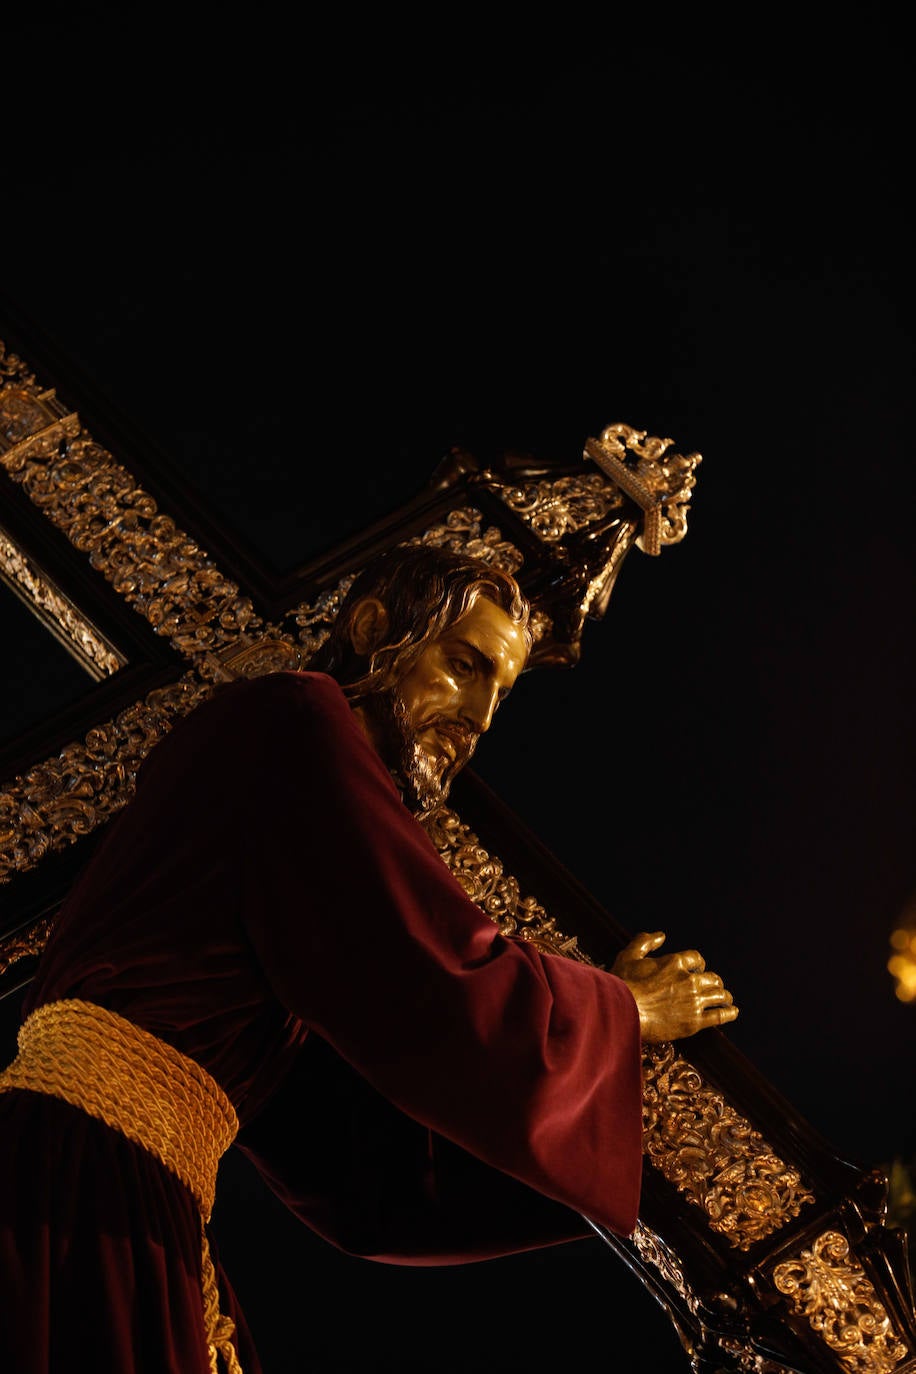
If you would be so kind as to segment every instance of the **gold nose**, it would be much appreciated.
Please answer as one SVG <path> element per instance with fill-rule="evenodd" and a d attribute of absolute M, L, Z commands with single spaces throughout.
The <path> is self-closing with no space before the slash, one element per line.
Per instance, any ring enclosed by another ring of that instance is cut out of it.
<path fill-rule="evenodd" d="M 475 734 L 480 735 L 488 730 L 492 722 L 498 702 L 498 696 L 495 689 L 489 690 L 481 689 L 472 700 L 468 702 L 462 714 L 464 719 Z"/>

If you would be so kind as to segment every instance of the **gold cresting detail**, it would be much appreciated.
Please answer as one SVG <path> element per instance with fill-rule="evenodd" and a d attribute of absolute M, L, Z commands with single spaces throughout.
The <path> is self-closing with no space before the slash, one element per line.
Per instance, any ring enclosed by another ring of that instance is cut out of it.
<path fill-rule="evenodd" d="M 602 519 L 623 505 L 623 494 L 599 473 L 588 473 L 549 480 L 545 479 L 511 486 L 492 481 L 487 484 L 531 529 L 545 543 L 555 543 Z"/>
<path fill-rule="evenodd" d="M 636 541 L 638 547 L 647 554 L 658 555 L 661 546 L 680 542 L 687 532 L 687 512 L 692 491 L 696 483 L 695 470 L 703 459 L 697 451 L 684 456 L 671 450 L 674 440 L 648 437 L 646 432 L 621 423 L 606 426 L 598 439 L 588 438 L 583 455 L 594 462 L 612 483 L 630 498 L 643 512 L 643 528 Z"/>
<path fill-rule="evenodd" d="M 760 1134 L 726 1102 L 722 1095 L 710 1087 L 694 1067 L 679 1056 L 671 1043 L 644 1046 L 643 1067 L 644 1150 L 652 1163 L 679 1192 L 705 1213 L 709 1227 L 742 1251 L 776 1231 L 798 1215 L 802 1206 L 817 1199 L 802 1182 L 799 1172 L 779 1158 Z"/>
<path fill-rule="evenodd" d="M 10 587 L 69 650 L 95 680 L 117 672 L 126 662 L 98 632 L 91 623 L 79 610 L 23 552 L 4 530 L 0 527 L 0 576 Z"/>
<path fill-rule="evenodd" d="M 643 1065 L 644 1150 L 651 1164 L 691 1203 L 702 1209 L 710 1227 L 741 1251 L 787 1224 L 815 1195 L 801 1183 L 798 1171 L 784 1163 L 757 1131 L 730 1106 L 668 1043 L 645 1046 Z M 482 847 L 476 834 L 448 807 L 438 807 L 421 820 L 434 845 L 470 898 L 493 920 L 503 935 L 521 937 L 552 953 L 595 964 L 532 897 L 522 897 L 517 879 L 505 873 L 502 863 Z"/>
<path fill-rule="evenodd" d="M 193 709 L 212 688 L 191 671 L 170 685 L 155 690 L 117 715 L 114 720 L 92 728 L 81 741 L 70 742 L 59 753 L 4 786 L 0 793 L 0 883 L 36 865 L 47 853 L 64 849 L 116 813 L 133 794 L 136 772 L 144 758 L 178 718 Z"/>
<path fill-rule="evenodd" d="M 842 1233 L 830 1230 L 818 1237 L 809 1249 L 803 1249 L 796 1257 L 778 1264 L 772 1272 L 776 1288 L 789 1299 L 796 1315 L 805 1317 L 814 1331 L 838 1357 L 843 1369 L 852 1374 L 888 1374 L 911 1353 L 892 1328 L 891 1320 L 861 1264 L 851 1251 L 848 1239 Z"/>

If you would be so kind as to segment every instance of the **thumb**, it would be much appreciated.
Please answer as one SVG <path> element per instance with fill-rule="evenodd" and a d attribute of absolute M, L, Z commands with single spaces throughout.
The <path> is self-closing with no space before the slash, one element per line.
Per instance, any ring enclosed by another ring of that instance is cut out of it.
<path fill-rule="evenodd" d="M 643 931 L 631 939 L 625 947 L 624 953 L 633 958 L 643 958 L 663 944 L 666 938 L 665 932 L 658 931 L 650 933 Z"/>

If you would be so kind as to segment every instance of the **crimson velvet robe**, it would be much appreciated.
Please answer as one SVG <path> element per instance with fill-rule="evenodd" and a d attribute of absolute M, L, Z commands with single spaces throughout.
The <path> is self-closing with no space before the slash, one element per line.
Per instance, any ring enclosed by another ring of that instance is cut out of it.
<path fill-rule="evenodd" d="M 350 1254 L 401 1264 L 461 1264 L 592 1235 L 582 1216 L 624 1235 L 636 1225 L 641 1174 L 641 1088 L 638 1014 L 630 991 L 613 975 L 503 936 L 467 897 L 402 801 L 385 766 L 365 739 L 336 682 L 320 673 L 277 673 L 220 687 L 157 746 L 140 770 L 135 798 L 114 820 L 59 915 L 23 1009 L 68 996 L 97 1002 L 162 1038 L 203 1066 L 230 1097 L 241 1121 L 237 1143 L 284 1202 L 314 1231 Z M 55 1374 L 82 1367 L 98 1374 L 208 1374 L 201 1300 L 199 1219 L 191 1195 L 156 1159 L 109 1128 L 57 1099 L 19 1090 L 0 1094 L 0 1368 L 15 1374 Z M 243 1315 L 216 1254 L 224 1310 L 235 1317 L 244 1374 L 261 1371 Z"/>

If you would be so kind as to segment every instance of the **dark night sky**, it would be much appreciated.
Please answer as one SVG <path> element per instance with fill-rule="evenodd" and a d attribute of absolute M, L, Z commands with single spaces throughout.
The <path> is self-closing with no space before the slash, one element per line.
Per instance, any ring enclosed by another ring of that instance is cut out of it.
<path fill-rule="evenodd" d="M 902 40 L 878 9 L 849 9 L 846 29 L 829 35 L 770 27 L 715 35 L 605 25 L 500 35 L 466 20 L 443 37 L 381 29 L 354 42 L 267 22 L 255 29 L 84 20 L 75 32 L 24 30 L 48 78 L 7 109 L 2 295 L 37 324 L 259 558 L 280 571 L 297 565 L 418 491 L 452 443 L 482 452 L 510 444 L 570 458 L 609 421 L 623 420 L 703 454 L 686 540 L 654 560 L 630 554 L 603 623 L 590 626 L 579 667 L 526 677 L 478 757 L 479 772 L 628 929 L 667 929 L 671 948 L 696 944 L 731 986 L 742 1012 L 729 1037 L 841 1153 L 872 1164 L 914 1149 L 914 1008 L 897 1002 L 886 966 L 889 932 L 916 895 L 914 729 L 913 363 Z M 546 1367 L 571 1329 L 586 1352 L 620 1321 L 648 1319 L 645 1370 L 687 1367 L 662 1315 L 609 1254 L 607 1290 L 575 1246 L 568 1257 L 500 1262 L 464 1282 L 453 1364 L 426 1364 L 403 1328 L 430 1332 L 455 1306 L 456 1275 L 382 1273 L 349 1330 L 321 1337 L 318 1369 L 342 1369 L 372 1323 L 402 1368 L 469 1368 L 481 1312 L 507 1291 L 517 1316 L 541 1283 L 593 1310 L 522 1320 L 517 1367 Z M 291 1302 L 305 1264 L 318 1321 L 342 1283 L 362 1293 L 348 1263 L 307 1250 L 276 1282 Z M 273 1297 L 257 1288 L 265 1258 L 234 1238 L 237 1284 L 268 1345 Z"/>

